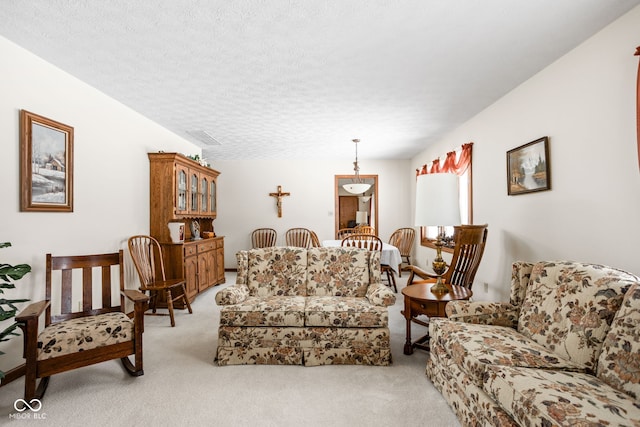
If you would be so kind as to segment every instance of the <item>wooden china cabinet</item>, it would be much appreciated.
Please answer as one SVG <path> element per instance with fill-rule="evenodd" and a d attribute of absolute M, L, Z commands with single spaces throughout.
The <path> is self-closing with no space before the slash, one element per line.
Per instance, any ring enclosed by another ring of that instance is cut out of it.
<path fill-rule="evenodd" d="M 178 153 L 148 153 L 150 164 L 150 234 L 161 243 L 167 278 L 185 278 L 187 295 L 190 302 L 201 292 L 211 287 L 225 282 L 224 269 L 224 244 L 222 236 L 215 236 L 213 223 L 217 215 L 217 203 L 216 196 L 218 171 L 202 165 Z M 171 221 L 185 223 L 183 243 L 172 243 L 168 225 Z M 194 221 L 199 227 L 201 236 L 211 233 L 214 237 L 204 238 L 194 241 L 191 230 Z"/>

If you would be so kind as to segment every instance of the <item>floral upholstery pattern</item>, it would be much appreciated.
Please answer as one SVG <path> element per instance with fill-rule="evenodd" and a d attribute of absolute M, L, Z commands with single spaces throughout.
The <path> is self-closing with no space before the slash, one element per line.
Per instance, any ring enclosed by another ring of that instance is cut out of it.
<path fill-rule="evenodd" d="M 369 252 L 355 248 L 344 248 L 313 248 L 308 250 L 307 295 L 312 296 L 329 296 L 364 297 L 369 285 L 369 266 L 368 262 Z"/>
<path fill-rule="evenodd" d="M 446 314 L 449 319 L 467 323 L 492 325 L 499 326 L 505 326 L 514 328 L 517 326 L 519 310 L 514 305 L 508 303 L 492 302 L 451 301 L 446 305 L 445 310 Z"/>
<path fill-rule="evenodd" d="M 451 321 L 447 319 L 431 319 L 430 324 L 430 333 L 431 339 L 447 346 L 450 350 L 452 361 L 463 369 L 474 383 L 481 387 L 486 368 L 493 365 L 580 371 L 584 370 L 580 364 L 559 357 L 554 353 L 511 328 L 499 326 L 491 326 Z"/>
<path fill-rule="evenodd" d="M 291 247 L 269 247 L 259 251 L 255 250 L 248 251 L 248 263 L 247 284 L 251 296 L 261 297 L 266 296 L 302 296 L 306 295 L 305 285 L 307 262 L 307 256 L 305 248 Z"/>
<path fill-rule="evenodd" d="M 564 262 L 513 263 L 510 303 L 455 301 L 446 305 L 447 319 L 430 319 L 431 349 L 426 371 L 428 377 L 449 403 L 464 426 L 569 426 L 640 426 L 640 278 L 622 271 L 598 265 Z"/>
<path fill-rule="evenodd" d="M 611 328 L 606 338 L 599 358 L 597 374 L 598 378 L 611 386 L 628 394 L 640 402 L 640 284 L 634 284 L 627 292 L 620 308 L 615 317 Z"/>
<path fill-rule="evenodd" d="M 570 262 L 541 262 L 534 265 L 519 318 L 518 331 L 564 358 L 583 364 L 594 373 L 596 367 L 598 355 L 613 318 L 621 303 L 625 292 L 638 279 L 630 274 L 599 265 Z"/>
<path fill-rule="evenodd" d="M 379 282 L 375 282 L 370 284 L 367 290 L 366 297 L 371 304 L 379 306 L 384 306 L 386 307 L 394 305 L 396 301 L 396 295 L 390 291 L 388 287 Z"/>
<path fill-rule="evenodd" d="M 222 289 L 215 295 L 215 298 L 217 305 L 227 305 L 238 304 L 244 301 L 249 295 L 249 289 L 244 283 L 234 286 Z"/>
<path fill-rule="evenodd" d="M 388 312 L 386 308 L 372 305 L 366 298 L 342 297 L 329 297 L 308 297 L 306 303 L 305 310 L 305 325 L 316 327 L 320 326 L 350 328 L 353 327 L 386 327 L 388 324 Z"/>
<path fill-rule="evenodd" d="M 571 425 L 590 425 L 640 426 L 640 405 L 627 395 L 599 381 L 592 375 L 574 372 L 517 368 L 498 366 L 489 368 L 485 388 L 520 425 L 534 426 Z"/>
<path fill-rule="evenodd" d="M 246 299 L 240 303 L 223 307 L 220 314 L 220 326 L 286 326 L 299 327 L 304 326 L 305 297 L 291 297 L 271 296 L 262 298 L 253 296 Z"/>
<path fill-rule="evenodd" d="M 114 312 L 98 315 L 71 319 L 49 325 L 38 335 L 38 360 L 43 360 L 113 344 L 131 341 L 133 337 L 133 321 L 122 312 Z"/>
<path fill-rule="evenodd" d="M 395 304 L 395 294 L 380 282 L 379 253 L 356 248 L 291 248 L 271 247 L 238 252 L 237 256 L 238 264 L 238 278 L 235 285 L 220 290 L 216 295 L 216 303 L 221 306 L 220 321 L 216 359 L 220 366 L 239 364 L 294 364 L 310 366 L 329 364 L 356 364 L 387 365 L 391 364 L 390 338 L 387 306 Z"/>

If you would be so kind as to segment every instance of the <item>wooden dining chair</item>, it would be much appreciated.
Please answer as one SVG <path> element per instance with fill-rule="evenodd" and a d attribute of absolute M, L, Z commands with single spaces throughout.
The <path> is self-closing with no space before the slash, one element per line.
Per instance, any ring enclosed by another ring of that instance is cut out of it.
<path fill-rule="evenodd" d="M 353 228 L 342 228 L 344 229 L 339 229 L 337 233 L 336 234 L 336 238 L 337 240 L 341 240 L 351 234 L 354 234 L 355 232 Z"/>
<path fill-rule="evenodd" d="M 355 233 L 349 235 L 343 239 L 342 238 L 341 246 L 363 248 L 367 249 L 370 251 L 379 251 L 382 256 L 383 243 L 381 239 L 373 234 L 361 233 Z M 397 292 L 395 277 L 393 270 L 389 265 L 381 264 L 381 272 L 387 279 L 387 285 L 394 288 L 395 292 Z"/>
<path fill-rule="evenodd" d="M 144 235 L 138 235 L 128 238 L 128 247 L 139 277 L 140 283 L 140 290 L 143 292 L 149 292 L 150 298 L 150 306 L 152 314 L 156 314 L 159 301 L 166 303 L 169 312 L 171 327 L 175 327 L 174 308 L 174 303 L 180 302 L 188 309 L 189 313 L 193 312 L 186 294 L 186 283 L 185 279 L 166 279 L 163 259 L 161 247 L 157 240 L 150 236 Z"/>
<path fill-rule="evenodd" d="M 310 230 L 311 236 L 311 242 L 312 247 L 321 247 L 321 245 L 318 237 L 316 233 L 312 230 Z"/>
<path fill-rule="evenodd" d="M 124 289 L 124 273 L 123 250 L 118 252 L 94 255 L 62 256 L 46 255 L 45 278 L 45 300 L 30 304 L 14 319 L 23 332 L 25 367 L 24 401 L 29 402 L 34 398 L 42 399 L 52 375 L 113 359 L 120 359 L 126 370 L 132 376 L 143 375 L 142 335 L 144 330 L 144 315 L 149 297 L 136 290 Z M 124 297 L 133 302 L 133 319 L 124 312 Z M 44 326 L 40 332 L 39 318 L 44 312 Z M 81 280 L 80 286 L 75 286 L 73 278 Z M 130 354 L 134 356 L 133 364 L 129 358 Z"/>
<path fill-rule="evenodd" d="M 411 258 L 411 252 L 413 248 L 413 244 L 415 239 L 415 230 L 412 228 L 400 228 L 395 230 L 390 237 L 389 242 L 390 245 L 397 247 L 401 255 L 401 259 L 407 263 L 407 267 L 411 265 L 410 256 Z M 401 278 L 402 265 L 398 265 L 398 273 Z"/>
<path fill-rule="evenodd" d="M 307 248 L 311 247 L 312 242 L 312 238 L 310 230 L 303 228 L 293 228 L 286 231 L 285 237 L 287 246 L 293 246 L 298 247 Z"/>
<path fill-rule="evenodd" d="M 271 228 L 258 228 L 253 231 L 251 236 L 252 240 L 252 248 L 255 249 L 260 248 L 271 247 L 276 246 L 277 236 L 277 231 Z"/>
<path fill-rule="evenodd" d="M 474 279 L 482 258 L 486 243 L 488 232 L 488 227 L 486 223 L 483 225 L 466 225 L 454 226 L 453 240 L 455 244 L 451 261 L 447 270 L 442 277 L 445 283 L 462 286 L 471 289 Z M 424 280 L 437 279 L 436 275 L 427 272 L 415 266 L 409 266 L 411 272 L 406 285 L 412 285 L 416 276 Z"/>
<path fill-rule="evenodd" d="M 376 235 L 375 229 L 373 226 L 365 225 L 358 225 L 354 228 L 354 232 L 360 234 L 369 234 Z"/>

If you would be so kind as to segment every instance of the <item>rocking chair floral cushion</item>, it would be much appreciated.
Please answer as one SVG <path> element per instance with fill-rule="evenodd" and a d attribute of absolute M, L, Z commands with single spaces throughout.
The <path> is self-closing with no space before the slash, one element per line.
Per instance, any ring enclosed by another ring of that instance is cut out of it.
<path fill-rule="evenodd" d="M 71 354 L 91 349 L 129 341 L 132 339 L 134 328 L 133 322 L 128 316 L 121 312 L 115 312 L 100 315 L 73 319 L 49 325 L 38 335 L 38 361 L 67 354 Z"/>

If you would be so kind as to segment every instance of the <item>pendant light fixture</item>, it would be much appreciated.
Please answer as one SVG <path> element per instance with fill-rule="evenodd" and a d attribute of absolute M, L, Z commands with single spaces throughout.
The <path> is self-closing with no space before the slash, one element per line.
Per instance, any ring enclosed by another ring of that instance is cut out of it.
<path fill-rule="evenodd" d="M 372 185 L 364 183 L 359 174 L 359 169 L 357 153 L 357 145 L 360 140 L 358 139 L 351 140 L 355 143 L 356 151 L 356 155 L 354 165 L 355 177 L 354 182 L 348 184 L 344 184 L 343 187 L 347 192 L 354 194 L 361 194 L 366 192 Z"/>

